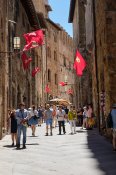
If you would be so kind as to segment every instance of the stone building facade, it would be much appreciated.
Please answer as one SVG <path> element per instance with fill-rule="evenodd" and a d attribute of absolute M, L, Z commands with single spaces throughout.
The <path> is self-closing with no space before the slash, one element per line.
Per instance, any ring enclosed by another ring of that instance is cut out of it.
<path fill-rule="evenodd" d="M 7 71 L 8 65 L 8 61 L 7 61 L 9 58 L 7 54 L 7 45 L 5 44 L 7 40 L 7 35 L 5 35 L 3 34 L 7 32 L 8 25 L 7 20 L 7 2 L 5 1 L 1 1 L 0 4 L 0 44 L 1 42 L 0 47 L 0 112 L 1 110 L 0 115 L 0 139 L 4 134 L 6 126 L 6 122 L 7 110 L 8 105 L 7 104 L 7 94 L 8 92 L 7 93 L 8 81 L 8 69 Z"/>
<path fill-rule="evenodd" d="M 36 104 L 38 105 L 42 104 L 43 106 L 47 100 L 47 94 L 45 93 L 45 89 L 47 82 L 47 70 L 46 72 L 47 64 L 47 32 L 48 28 L 47 27 L 47 23 L 46 19 L 48 16 L 49 11 L 51 11 L 51 7 L 49 5 L 47 1 L 39 0 L 40 1 L 36 0 L 33 0 L 33 3 L 35 8 L 38 15 L 38 19 L 40 23 L 40 28 L 44 30 L 44 35 L 45 33 L 44 40 L 44 45 L 43 43 L 42 47 L 35 49 L 35 53 L 34 57 L 36 57 L 35 59 L 39 66 L 41 70 L 41 72 L 36 76 L 35 85 L 36 89 L 35 92 Z"/>
<path fill-rule="evenodd" d="M 47 19 L 47 25 L 48 29 L 47 34 L 47 83 L 50 89 L 50 94 L 48 98 L 48 99 L 51 98 L 58 96 L 58 78 L 59 74 L 58 69 L 59 53 L 59 32 L 61 29 L 60 27 L 51 20 L 48 17 Z"/>
<path fill-rule="evenodd" d="M 96 54 L 97 58 L 98 76 L 98 80 L 99 84 L 98 88 L 99 94 L 99 100 L 102 93 L 104 97 L 103 104 L 103 106 L 101 102 L 100 109 L 100 124 L 101 126 L 104 125 L 105 118 L 108 114 L 113 103 L 116 103 L 116 56 L 116 31 L 115 33 L 116 25 L 116 5 L 115 1 L 111 0 L 99 0 L 101 1 L 96 1 L 95 6 L 95 11 L 96 19 L 95 17 L 96 25 Z M 98 12 L 99 10 L 99 14 Z"/>
<path fill-rule="evenodd" d="M 59 92 L 60 97 L 66 99 L 72 103 L 73 104 L 75 104 L 75 90 L 74 86 L 75 88 L 74 73 L 73 69 L 74 57 L 74 43 L 72 37 L 69 36 L 67 32 L 63 29 L 60 31 L 59 38 L 59 60 L 58 64 L 59 74 L 58 80 L 59 78 L 59 82 L 67 82 L 67 86 L 63 87 L 62 86 L 58 86 Z M 72 94 L 68 94 L 68 90 L 70 89 L 72 90 Z"/>
<path fill-rule="evenodd" d="M 70 87 L 74 90 L 73 74 L 73 72 L 72 67 L 74 58 L 73 51 L 73 40 L 66 32 L 61 26 L 55 23 L 51 20 L 48 17 L 47 22 L 48 31 L 47 36 L 47 85 L 48 83 L 50 90 L 51 88 L 51 92 L 48 98 L 48 99 L 58 97 L 66 99 L 72 102 L 73 102 L 73 98 L 72 96 L 67 94 L 66 91 L 69 90 L 65 88 L 70 88 Z M 68 81 L 69 84 L 70 82 L 70 86 L 62 87 L 58 83 L 63 81 L 64 82 Z"/>
<path fill-rule="evenodd" d="M 90 94 L 92 101 L 95 115 L 97 116 L 99 129 L 104 128 L 106 125 L 105 120 L 106 122 L 105 116 L 106 118 L 108 114 L 113 103 L 116 103 L 116 83 L 112 83 L 116 81 L 116 60 L 115 56 L 116 50 L 116 35 L 115 31 L 116 25 L 115 20 L 116 22 L 116 3 L 112 0 L 95 0 L 97 1 L 91 0 L 74 0 L 76 1 L 71 1 L 69 19 L 70 22 L 73 21 L 74 39 L 76 46 L 78 45 L 76 39 L 81 37 L 81 35 L 78 30 L 79 23 L 83 25 L 81 26 L 86 29 L 85 32 L 85 44 L 84 49 L 85 55 L 87 62 L 87 66 L 88 72 L 86 73 L 90 76 L 89 81 L 88 87 L 92 93 L 93 94 Z M 85 9 L 83 14 L 83 18 L 79 18 L 79 14 L 82 13 L 78 10 L 80 9 L 83 4 Z M 82 21 L 84 17 L 85 21 Z M 79 21 L 78 23 L 75 21 Z"/>
<path fill-rule="evenodd" d="M 0 46 L 0 66 L 1 70 L 0 77 L 0 112 L 1 110 L 0 117 L 0 139 L 6 134 L 7 128 L 8 108 L 18 108 L 18 104 L 22 101 L 24 101 L 27 108 L 34 104 L 37 106 L 41 104 L 45 104 L 49 97 L 47 93 L 45 93 L 45 88 L 48 83 L 52 91 L 52 98 L 59 95 L 59 87 L 58 83 L 60 79 L 59 76 L 59 66 L 60 53 L 61 53 L 60 49 L 63 49 L 58 45 L 64 42 L 71 45 L 72 49 L 72 44 L 71 37 L 69 37 L 63 29 L 48 18 L 48 13 L 52 10 L 47 0 L 46 1 L 40 0 L 41 1 L 33 0 L 24 0 L 26 1 L 20 0 L 6 0 L 0 2 L 0 40 L 2 44 Z M 25 44 L 25 41 L 22 35 L 39 29 L 42 29 L 44 32 L 44 44 L 40 47 L 32 49 L 25 53 L 33 59 L 29 66 L 28 70 L 23 69 L 21 57 L 23 48 Z M 40 72 L 33 78 L 31 74 L 32 70 L 36 67 L 40 67 Z M 20 39 L 20 48 L 14 48 L 14 38 L 17 37 Z M 72 54 L 70 48 L 70 55 L 66 51 L 70 47 L 65 45 L 65 52 L 64 54 L 67 59 L 69 55 L 71 60 L 73 59 Z M 63 31 L 65 37 L 60 37 L 60 31 Z M 59 41 L 63 39 L 63 42 Z M 50 69 L 51 71 L 51 76 L 50 73 Z M 69 75 L 72 76 L 72 74 Z"/>
<path fill-rule="evenodd" d="M 0 88 L 0 112 L 1 110 L 0 119 L 0 137 L 1 139 L 6 132 L 7 130 L 7 120 L 8 114 L 7 112 L 8 108 L 17 108 L 20 101 L 24 101 L 27 107 L 31 105 L 33 101 L 33 90 L 32 92 L 33 86 L 35 89 L 35 85 L 31 75 L 31 73 L 33 66 L 34 60 L 33 53 L 31 50 L 30 53 L 31 54 L 33 59 L 33 63 L 32 63 L 27 71 L 24 71 L 23 66 L 22 68 L 21 53 L 25 43 L 23 36 L 24 33 L 27 33 L 40 28 L 39 23 L 37 19 L 37 15 L 34 8 L 33 4 L 31 0 L 23 1 L 22 0 L 18 1 L 11 0 L 9 1 L 0 2 L 0 7 L 1 7 L 0 11 L 1 31 L 2 31 L 1 35 L 1 39 L 3 44 L 0 48 L 0 60 L 1 62 L 0 67 L 1 65 L 0 83 L 1 87 Z M 15 50 L 14 47 L 14 37 L 19 37 L 20 39 L 21 45 L 20 50 Z"/>
<path fill-rule="evenodd" d="M 88 64 L 88 55 L 86 53 L 86 38 L 85 21 L 85 1 L 76 0 L 72 0 L 70 4 L 69 21 L 69 22 L 73 23 L 73 35 L 75 52 L 75 54 L 77 49 L 78 49 Z M 87 67 L 84 71 L 83 76 L 81 77 L 77 77 L 76 73 L 75 76 L 75 82 L 76 95 L 75 102 L 77 107 L 82 107 L 87 104 L 92 102 L 91 84 L 91 73 Z"/>

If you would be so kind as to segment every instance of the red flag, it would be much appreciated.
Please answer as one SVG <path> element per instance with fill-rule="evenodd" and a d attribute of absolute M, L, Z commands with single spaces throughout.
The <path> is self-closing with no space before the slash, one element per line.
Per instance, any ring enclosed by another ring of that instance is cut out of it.
<path fill-rule="evenodd" d="M 86 67 L 86 63 L 84 59 L 81 54 L 80 54 L 78 50 L 77 49 L 76 55 L 76 59 L 74 63 L 74 69 L 76 70 L 76 74 L 79 76 L 82 76 L 84 68 Z"/>
<path fill-rule="evenodd" d="M 30 43 L 25 45 L 23 49 L 23 51 L 26 51 L 30 49 L 35 48 L 34 42 L 32 42 Z M 38 46 L 37 44 L 36 48 Z"/>
<path fill-rule="evenodd" d="M 40 68 L 38 67 L 36 67 L 36 68 L 32 70 L 32 77 L 34 77 L 38 71 L 39 72 L 40 72 Z"/>
<path fill-rule="evenodd" d="M 23 68 L 26 69 L 28 69 L 29 64 L 32 60 L 32 58 L 28 58 L 27 55 L 23 52 L 22 56 L 21 56 L 23 64 Z"/>
<path fill-rule="evenodd" d="M 23 62 L 29 58 L 27 56 L 24 51 L 22 55 L 21 54 L 22 62 Z"/>
<path fill-rule="evenodd" d="M 67 92 L 67 94 L 72 94 L 73 96 L 73 90 L 72 89 L 68 89 Z"/>
<path fill-rule="evenodd" d="M 23 64 L 24 69 L 28 69 L 28 67 L 30 63 L 32 60 L 32 58 L 28 58 L 28 60 L 25 60 L 24 65 Z"/>
<path fill-rule="evenodd" d="M 67 85 L 67 82 L 60 82 L 59 84 L 60 86 L 64 86 Z"/>
<path fill-rule="evenodd" d="M 46 93 L 50 93 L 51 90 L 50 89 L 48 85 L 46 85 L 45 91 Z"/>
<path fill-rule="evenodd" d="M 38 46 L 38 45 L 42 45 L 43 43 L 44 38 L 43 31 L 42 30 L 39 30 L 29 33 L 23 35 L 26 41 L 26 45 L 24 47 L 23 51 L 28 50 L 31 48 L 34 48 Z"/>

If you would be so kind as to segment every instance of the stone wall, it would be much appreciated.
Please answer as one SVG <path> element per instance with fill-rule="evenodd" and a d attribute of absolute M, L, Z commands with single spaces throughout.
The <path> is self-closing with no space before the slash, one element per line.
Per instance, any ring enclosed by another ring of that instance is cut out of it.
<path fill-rule="evenodd" d="M 104 116 L 107 116 L 113 103 L 116 103 L 116 83 L 112 83 L 116 81 L 116 60 L 115 56 L 116 50 L 116 34 L 115 30 L 116 26 L 115 20 L 116 22 L 116 4 L 113 0 L 105 1 L 99 0 L 101 1 L 96 1 L 96 29 L 97 49 L 97 58 L 98 68 L 99 88 L 99 98 L 101 92 L 104 91 L 105 99 L 103 111 L 103 114 L 101 109 L 100 111 L 101 117 L 102 118 L 101 123 L 102 125 L 104 121 Z M 98 12 L 99 10 L 99 14 Z"/>
<path fill-rule="evenodd" d="M 73 69 L 74 57 L 74 43 L 72 37 L 70 37 L 63 29 L 60 31 L 60 35 L 59 39 L 60 37 L 59 46 L 59 53 L 60 55 L 58 65 L 59 65 L 58 69 L 59 67 L 59 76 L 58 78 L 59 82 L 66 82 L 70 85 L 64 86 L 66 87 L 59 86 L 60 97 L 66 99 L 72 103 L 75 104 L 75 88 L 74 73 Z M 73 89 L 73 95 L 69 94 L 67 94 L 67 92 L 70 88 Z"/>
<path fill-rule="evenodd" d="M 31 74 L 32 68 L 32 64 L 30 64 L 28 71 L 24 71 L 22 64 L 21 58 L 21 54 L 19 53 L 18 55 L 18 52 L 22 51 L 23 47 L 24 47 L 25 43 L 23 36 L 24 33 L 27 33 L 32 31 L 33 29 L 29 22 L 28 17 L 23 6 L 22 5 L 21 1 L 17 1 L 11 0 L 13 1 L 5 1 L 0 2 L 0 19 L 1 23 L 0 24 L 1 32 L 0 39 L 3 43 L 0 47 L 0 66 L 1 70 L 0 79 L 0 112 L 1 110 L 0 119 L 0 139 L 6 134 L 7 128 L 8 108 L 18 108 L 18 106 L 19 102 L 23 101 L 26 103 L 26 107 L 30 106 L 32 103 L 32 98 L 33 96 L 32 91 L 33 83 Z M 21 46 L 20 50 L 14 50 L 13 42 L 14 36 L 19 37 L 20 37 L 21 41 Z M 35 62 L 34 58 L 33 56 L 33 62 Z M 34 99 L 34 102 L 36 102 L 36 99 Z M 30 54 L 32 55 L 31 51 Z M 8 2 L 8 4 L 5 3 Z"/>
<path fill-rule="evenodd" d="M 36 60 L 36 66 L 40 67 L 40 74 L 39 72 L 35 78 L 35 83 L 34 81 L 35 85 L 35 96 L 34 94 L 36 101 L 34 102 L 38 105 L 37 106 L 41 104 L 44 105 L 47 100 L 47 94 L 45 93 L 45 89 L 47 82 L 47 69 L 46 71 L 47 65 L 47 29 L 44 29 L 45 32 L 44 43 L 41 47 L 35 49 L 35 53 L 34 56 Z M 43 0 L 33 0 L 34 5 L 37 13 L 41 13 L 43 16 L 43 18 L 42 19 L 40 18 L 37 20 L 41 21 L 39 20 L 45 20 L 44 17 L 46 18 L 48 16 L 48 12 L 46 8 L 45 3 Z M 41 28 L 43 29 L 42 25 Z M 47 22 L 46 23 L 47 25 Z"/>
<path fill-rule="evenodd" d="M 59 30 L 60 30 L 58 26 L 52 21 L 48 19 L 47 23 L 48 27 L 47 38 L 47 71 L 46 69 L 47 73 L 47 83 L 49 86 L 51 91 L 50 93 L 52 97 L 54 97 L 58 96 L 58 78 L 59 74 L 58 69 L 59 51 Z"/>
<path fill-rule="evenodd" d="M 0 43 L 1 41 L 0 48 L 0 112 L 0 140 L 2 136 L 4 136 L 5 133 L 7 128 L 7 113 L 8 103 L 7 98 L 8 88 L 7 90 L 8 82 L 8 66 L 7 61 L 9 58 L 9 54 L 7 52 L 7 44 L 6 46 L 7 41 L 7 37 L 6 33 L 8 28 L 7 13 L 7 2 L 5 1 L 6 2 L 1 1 L 0 4 L 0 35 Z"/>
<path fill-rule="evenodd" d="M 72 39 L 66 32 L 62 27 L 54 23 L 53 21 L 49 20 L 48 19 L 47 25 L 48 25 L 47 44 L 47 76 L 48 84 L 51 90 L 52 99 L 53 97 L 57 97 L 64 98 L 70 101 L 73 101 L 72 96 L 68 95 L 66 92 L 72 85 L 74 88 L 74 81 L 72 78 L 74 74 L 73 73 L 73 63 L 74 59 L 73 50 L 73 41 Z M 62 81 L 69 81 L 67 82 L 71 84 L 66 90 L 66 87 L 60 87 L 58 83 Z M 50 80 L 49 78 L 48 71 L 50 71 Z M 56 75 L 56 79 L 55 77 Z"/>

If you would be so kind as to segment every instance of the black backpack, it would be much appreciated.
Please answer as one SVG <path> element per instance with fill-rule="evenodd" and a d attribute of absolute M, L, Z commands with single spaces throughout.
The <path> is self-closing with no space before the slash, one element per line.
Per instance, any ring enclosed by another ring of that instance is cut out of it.
<path fill-rule="evenodd" d="M 112 128 L 113 126 L 113 124 L 111 112 L 110 112 L 107 118 L 107 128 Z"/>

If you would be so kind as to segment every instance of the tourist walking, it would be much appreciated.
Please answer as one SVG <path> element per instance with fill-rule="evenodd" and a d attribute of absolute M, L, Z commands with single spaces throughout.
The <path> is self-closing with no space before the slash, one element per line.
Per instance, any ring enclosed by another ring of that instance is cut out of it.
<path fill-rule="evenodd" d="M 28 113 L 28 116 L 29 120 L 28 121 L 28 125 L 30 125 L 32 130 L 32 136 L 35 136 L 36 126 L 38 124 L 38 120 L 39 116 L 38 118 L 38 112 L 35 108 L 35 105 L 32 105 L 32 107 Z"/>
<path fill-rule="evenodd" d="M 71 105 L 70 111 L 68 113 L 68 119 L 70 124 L 71 134 L 76 134 L 76 125 L 77 113 L 76 115 L 75 107 L 72 107 Z"/>
<path fill-rule="evenodd" d="M 15 110 L 12 110 L 10 116 L 11 123 L 10 121 L 11 125 L 11 133 L 12 145 L 10 146 L 15 146 L 15 142 L 17 146 L 17 123 L 16 114 Z"/>
<path fill-rule="evenodd" d="M 87 124 L 87 107 L 86 106 L 82 108 L 84 109 L 83 116 L 83 124 L 82 129 L 87 129 L 88 125 Z"/>
<path fill-rule="evenodd" d="M 65 121 L 68 122 L 68 116 L 69 108 L 68 110 L 67 106 L 64 107 L 65 113 Z"/>
<path fill-rule="evenodd" d="M 38 108 L 38 118 L 39 116 L 38 122 L 38 126 L 42 126 L 41 125 L 43 122 L 44 110 L 42 106 L 40 105 Z"/>
<path fill-rule="evenodd" d="M 10 116 L 12 111 L 10 110 L 12 109 L 8 109 L 8 113 L 7 126 L 7 130 L 8 134 L 11 134 L 11 120 Z"/>
<path fill-rule="evenodd" d="M 93 112 L 92 105 L 90 103 L 87 108 L 87 129 L 92 129 L 93 127 L 93 122 L 94 124 L 93 119 L 94 121 L 92 114 L 93 116 Z"/>
<path fill-rule="evenodd" d="M 61 126 L 63 129 L 63 133 L 65 134 L 66 133 L 65 128 L 65 112 L 62 108 L 62 106 L 59 106 L 59 109 L 57 113 L 58 119 L 59 131 L 59 135 L 61 135 Z"/>
<path fill-rule="evenodd" d="M 48 136 L 48 128 L 50 125 L 50 135 L 52 136 L 53 135 L 52 130 L 52 123 L 53 121 L 52 110 L 50 110 L 50 105 L 48 104 L 47 103 L 46 108 L 44 115 L 44 119 L 46 123 L 46 136 Z"/>
<path fill-rule="evenodd" d="M 87 108 L 87 114 L 88 118 L 91 118 L 92 116 L 93 111 L 92 106 L 90 103 Z"/>
<path fill-rule="evenodd" d="M 57 125 L 57 110 L 55 105 L 53 105 L 52 115 L 53 117 L 53 122 L 52 125 L 54 129 Z"/>
<path fill-rule="evenodd" d="M 20 147 L 21 131 L 23 134 L 23 149 L 27 148 L 26 147 L 25 143 L 26 145 L 26 128 L 27 130 L 26 126 L 26 122 L 28 118 L 27 114 L 28 114 L 27 110 L 25 108 L 25 104 L 22 102 L 21 104 L 20 102 L 19 109 L 16 110 L 16 114 L 17 124 L 17 149 L 21 148 Z"/>
<path fill-rule="evenodd" d="M 83 124 L 83 108 L 79 108 L 77 111 L 77 120 L 78 120 L 77 124 L 78 126 L 82 126 Z"/>

